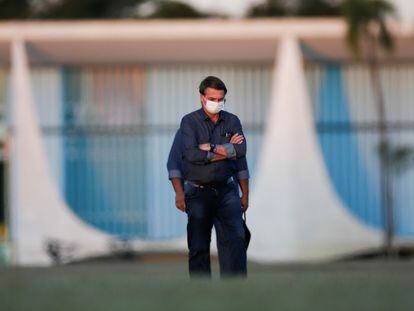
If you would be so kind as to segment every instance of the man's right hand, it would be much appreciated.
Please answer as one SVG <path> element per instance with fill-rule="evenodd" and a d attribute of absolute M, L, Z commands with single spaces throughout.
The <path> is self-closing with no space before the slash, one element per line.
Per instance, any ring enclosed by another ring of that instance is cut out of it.
<path fill-rule="evenodd" d="M 204 144 L 199 144 L 199 149 L 202 150 L 206 151 L 210 151 L 210 143 L 202 143 Z"/>
<path fill-rule="evenodd" d="M 175 201 L 176 207 L 183 212 L 185 212 L 185 197 L 184 192 L 176 192 Z"/>

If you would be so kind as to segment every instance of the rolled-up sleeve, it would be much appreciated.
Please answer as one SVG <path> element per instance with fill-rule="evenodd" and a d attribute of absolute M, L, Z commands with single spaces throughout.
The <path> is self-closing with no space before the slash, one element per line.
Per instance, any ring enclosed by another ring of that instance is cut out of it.
<path fill-rule="evenodd" d="M 237 171 L 237 175 L 238 179 L 249 179 L 250 177 L 247 161 L 246 157 L 244 156 L 239 158 L 236 161 Z"/>
<path fill-rule="evenodd" d="M 250 178 L 250 175 L 248 170 L 242 170 L 244 171 L 239 171 L 237 172 L 237 176 L 239 180 L 245 180 Z"/>
<path fill-rule="evenodd" d="M 223 147 L 225 148 L 227 154 L 227 158 L 230 159 L 235 159 L 236 157 L 236 151 L 233 144 L 229 143 L 225 143 L 224 145 L 223 143 Z"/>
<path fill-rule="evenodd" d="M 233 144 L 236 154 L 236 158 L 240 158 L 245 156 L 246 154 L 247 147 L 246 142 L 246 138 L 243 132 L 242 126 L 240 121 L 238 117 L 236 117 L 235 120 L 234 133 L 237 133 L 243 135 L 244 138 L 242 143 L 240 144 Z"/>
<path fill-rule="evenodd" d="M 180 127 L 182 136 L 183 150 L 184 156 L 188 162 L 195 164 L 204 164 L 209 163 L 213 155 L 211 152 L 199 149 L 194 126 L 191 120 L 188 116 L 184 116 L 181 121 Z"/>
<path fill-rule="evenodd" d="M 167 163 L 168 177 L 171 181 L 172 178 L 183 178 L 182 175 L 182 153 L 181 146 L 180 131 L 178 130 L 175 135 L 173 143 L 170 150 Z"/>
<path fill-rule="evenodd" d="M 181 179 L 183 178 L 182 174 L 180 170 L 178 170 L 172 169 L 174 170 L 169 170 L 168 173 L 168 178 L 170 179 L 177 178 Z"/>

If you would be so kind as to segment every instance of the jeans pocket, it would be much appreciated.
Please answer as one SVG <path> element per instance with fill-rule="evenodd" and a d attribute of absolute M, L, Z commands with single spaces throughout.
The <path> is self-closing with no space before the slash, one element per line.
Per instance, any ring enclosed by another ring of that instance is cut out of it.
<path fill-rule="evenodd" d="M 239 194 L 239 187 L 237 183 L 233 180 L 230 184 L 229 182 L 229 185 L 232 189 L 234 191 L 238 194 Z"/>
<path fill-rule="evenodd" d="M 197 193 L 198 189 L 199 188 L 188 183 L 185 183 L 184 186 L 184 192 L 186 200 L 188 198 L 194 197 Z"/>

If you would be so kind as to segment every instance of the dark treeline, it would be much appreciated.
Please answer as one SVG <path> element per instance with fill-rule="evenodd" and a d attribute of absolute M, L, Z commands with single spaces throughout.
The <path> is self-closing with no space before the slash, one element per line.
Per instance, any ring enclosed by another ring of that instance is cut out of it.
<path fill-rule="evenodd" d="M 134 18 L 198 18 L 219 17 L 224 18 L 227 17 L 219 12 L 213 14 L 208 14 L 200 11 L 185 3 L 177 1 L 155 0 L 44 0 L 0 0 L 0 19 L 6 20 L 21 19 L 111 19 Z M 300 16 L 340 16 L 340 5 L 338 0 L 263 0 L 263 2 L 250 7 L 246 13 L 246 17 L 252 18 L 259 17 Z"/>

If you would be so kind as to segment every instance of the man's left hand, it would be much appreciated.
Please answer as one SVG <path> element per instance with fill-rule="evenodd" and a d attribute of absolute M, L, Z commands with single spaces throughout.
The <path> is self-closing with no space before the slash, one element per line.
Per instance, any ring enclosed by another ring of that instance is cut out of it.
<path fill-rule="evenodd" d="M 243 142 L 244 138 L 244 136 L 240 134 L 237 133 L 233 135 L 230 140 L 230 143 L 235 144 L 241 144 Z"/>
<path fill-rule="evenodd" d="M 248 200 L 248 195 L 242 194 L 241 199 L 241 203 L 243 212 L 245 212 L 248 208 L 248 206 L 249 202 L 248 204 L 249 198 Z"/>

